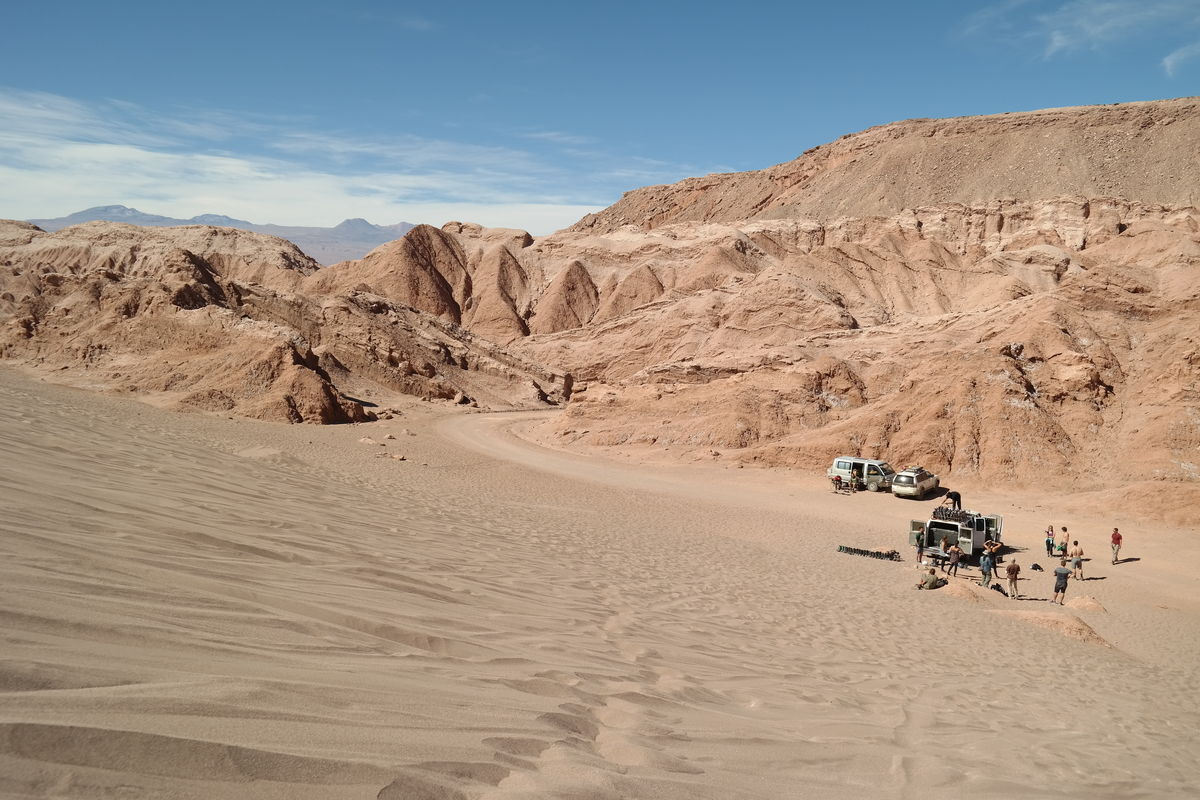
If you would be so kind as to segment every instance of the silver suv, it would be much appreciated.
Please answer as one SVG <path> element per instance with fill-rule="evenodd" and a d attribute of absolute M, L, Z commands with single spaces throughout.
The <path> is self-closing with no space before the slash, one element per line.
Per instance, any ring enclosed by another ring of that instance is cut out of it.
<path fill-rule="evenodd" d="M 906 468 L 892 477 L 891 490 L 896 497 L 904 496 L 922 499 L 940 486 L 940 480 L 938 476 L 918 466 Z"/>
<path fill-rule="evenodd" d="M 864 488 L 872 492 L 885 491 L 890 487 L 895 471 L 886 461 L 852 456 L 840 456 L 834 460 L 827 472 L 828 478 L 840 477 L 843 482 L 849 482 L 854 478 L 858 479 L 854 488 Z"/>

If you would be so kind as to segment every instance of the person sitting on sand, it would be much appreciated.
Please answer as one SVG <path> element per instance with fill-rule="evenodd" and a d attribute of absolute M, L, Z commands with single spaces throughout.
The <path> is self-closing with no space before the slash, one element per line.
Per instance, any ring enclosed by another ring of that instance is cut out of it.
<path fill-rule="evenodd" d="M 935 568 L 930 568 L 928 572 L 916 586 L 917 589 L 925 589 L 929 590 L 938 588 L 940 584 L 939 578 L 937 577 Z"/>
<path fill-rule="evenodd" d="M 1054 596 L 1051 602 L 1064 605 L 1065 595 L 1068 580 L 1071 576 L 1072 572 L 1067 566 L 1067 559 L 1062 559 L 1059 566 L 1054 571 L 1055 579 Z"/>
<path fill-rule="evenodd" d="M 1073 544 L 1072 548 L 1069 554 L 1072 559 L 1072 564 L 1074 571 L 1074 577 L 1079 580 L 1083 580 L 1082 568 L 1084 552 L 1077 539 Z"/>
<path fill-rule="evenodd" d="M 1014 559 L 1008 563 L 1006 570 L 1006 575 L 1008 580 L 1009 590 L 1009 597 L 1013 599 L 1019 599 L 1019 595 L 1018 586 L 1020 567 L 1016 560 Z"/>

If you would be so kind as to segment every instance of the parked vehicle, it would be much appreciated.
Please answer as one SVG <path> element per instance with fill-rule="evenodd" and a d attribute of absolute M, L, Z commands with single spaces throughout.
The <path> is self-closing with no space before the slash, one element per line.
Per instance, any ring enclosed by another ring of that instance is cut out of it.
<path fill-rule="evenodd" d="M 827 476 L 831 479 L 837 475 L 844 482 L 852 482 L 856 474 L 858 483 L 854 488 L 875 492 L 889 490 L 895 471 L 886 461 L 859 457 L 842 456 L 835 459 L 827 472 Z"/>
<path fill-rule="evenodd" d="M 918 466 L 903 469 L 893 477 L 891 484 L 891 491 L 896 496 L 916 497 L 918 499 L 922 499 L 940 486 L 940 480 L 938 476 Z"/>
<path fill-rule="evenodd" d="M 951 543 L 957 543 L 967 560 L 976 563 L 983 551 L 984 541 L 989 539 L 996 542 L 1001 542 L 1003 519 L 1000 515 L 986 515 L 971 511 L 959 511 L 944 507 L 936 507 L 930 519 L 925 521 L 915 520 L 910 521 L 909 534 L 909 544 L 913 546 L 921 545 L 926 552 L 939 556 L 946 556 L 945 551 L 941 547 L 941 542 L 944 537 Z"/>

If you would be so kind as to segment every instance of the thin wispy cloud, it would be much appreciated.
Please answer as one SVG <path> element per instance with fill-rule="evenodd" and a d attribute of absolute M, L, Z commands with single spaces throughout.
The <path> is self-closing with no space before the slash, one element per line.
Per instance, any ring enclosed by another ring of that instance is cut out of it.
<path fill-rule="evenodd" d="M 121 203 L 183 218 L 212 211 L 260 222 L 327 225 L 352 216 L 388 223 L 402 220 L 438 223 L 454 218 L 544 233 L 569 224 L 615 200 L 634 177 L 647 184 L 688 175 L 685 165 L 649 162 L 597 152 L 582 160 L 561 155 L 562 146 L 587 138 L 551 130 L 511 136 L 511 146 L 431 139 L 409 134 L 373 138 L 307 127 L 304 119 L 240 115 L 221 110 L 179 109 L 166 113 L 119 101 L 85 103 L 55 95 L 0 88 L 0 216 L 15 218 L 54 217 L 92 205 Z M 519 146 L 522 140 L 555 146 L 540 151 Z"/>
<path fill-rule="evenodd" d="M 1164 70 L 1169 77 L 1175 77 L 1178 70 L 1184 63 L 1200 56 L 1200 40 L 1194 43 L 1180 48 L 1168 54 L 1162 61 L 1162 65 Z"/>
<path fill-rule="evenodd" d="M 382 24 L 418 33 L 423 33 L 436 30 L 438 26 L 434 21 L 426 17 L 373 10 L 365 10 L 358 12 L 357 18 L 372 24 Z"/>
<path fill-rule="evenodd" d="M 1106 49 L 1137 40 L 1150 40 L 1149 48 L 1161 41 L 1159 53 L 1149 52 L 1151 58 L 1160 59 L 1167 76 L 1173 76 L 1181 64 L 1195 56 L 1194 45 L 1180 47 L 1164 55 L 1171 42 L 1191 31 L 1200 37 L 1200 5 L 1194 0 L 1070 0 L 1066 2 L 1043 3 L 1032 0 L 1004 0 L 984 7 L 970 14 L 963 22 L 959 33 L 968 38 L 985 38 L 1017 48 L 1036 51 L 1041 58 L 1052 59 L 1087 52 L 1103 53 Z"/>
<path fill-rule="evenodd" d="M 1098 49 L 1165 24 L 1195 20 L 1197 9 L 1195 3 L 1176 0 L 1145 0 L 1141 2 L 1129 2 L 1125 0 L 1074 0 L 1046 13 L 1034 15 L 1045 41 L 1045 56 L 1049 57 L 1061 52 L 1069 52 L 1085 48 Z"/>
<path fill-rule="evenodd" d="M 557 131 L 539 131 L 520 134 L 524 138 L 546 142 L 554 144 L 573 146 L 581 146 L 594 144 L 596 140 L 591 137 Z"/>

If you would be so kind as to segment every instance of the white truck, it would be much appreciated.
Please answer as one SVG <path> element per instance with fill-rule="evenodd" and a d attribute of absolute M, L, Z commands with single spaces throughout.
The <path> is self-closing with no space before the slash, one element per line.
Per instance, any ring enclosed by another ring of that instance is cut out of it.
<path fill-rule="evenodd" d="M 1003 517 L 996 515 L 987 515 L 967 510 L 955 510 L 948 507 L 939 506 L 933 510 L 931 518 L 925 521 L 910 520 L 909 544 L 915 547 L 920 546 L 924 552 L 940 557 L 947 555 L 941 545 L 943 539 L 948 540 L 947 544 L 956 543 L 963 552 L 965 561 L 977 563 L 984 550 L 983 545 L 986 540 L 1002 542 Z"/>

